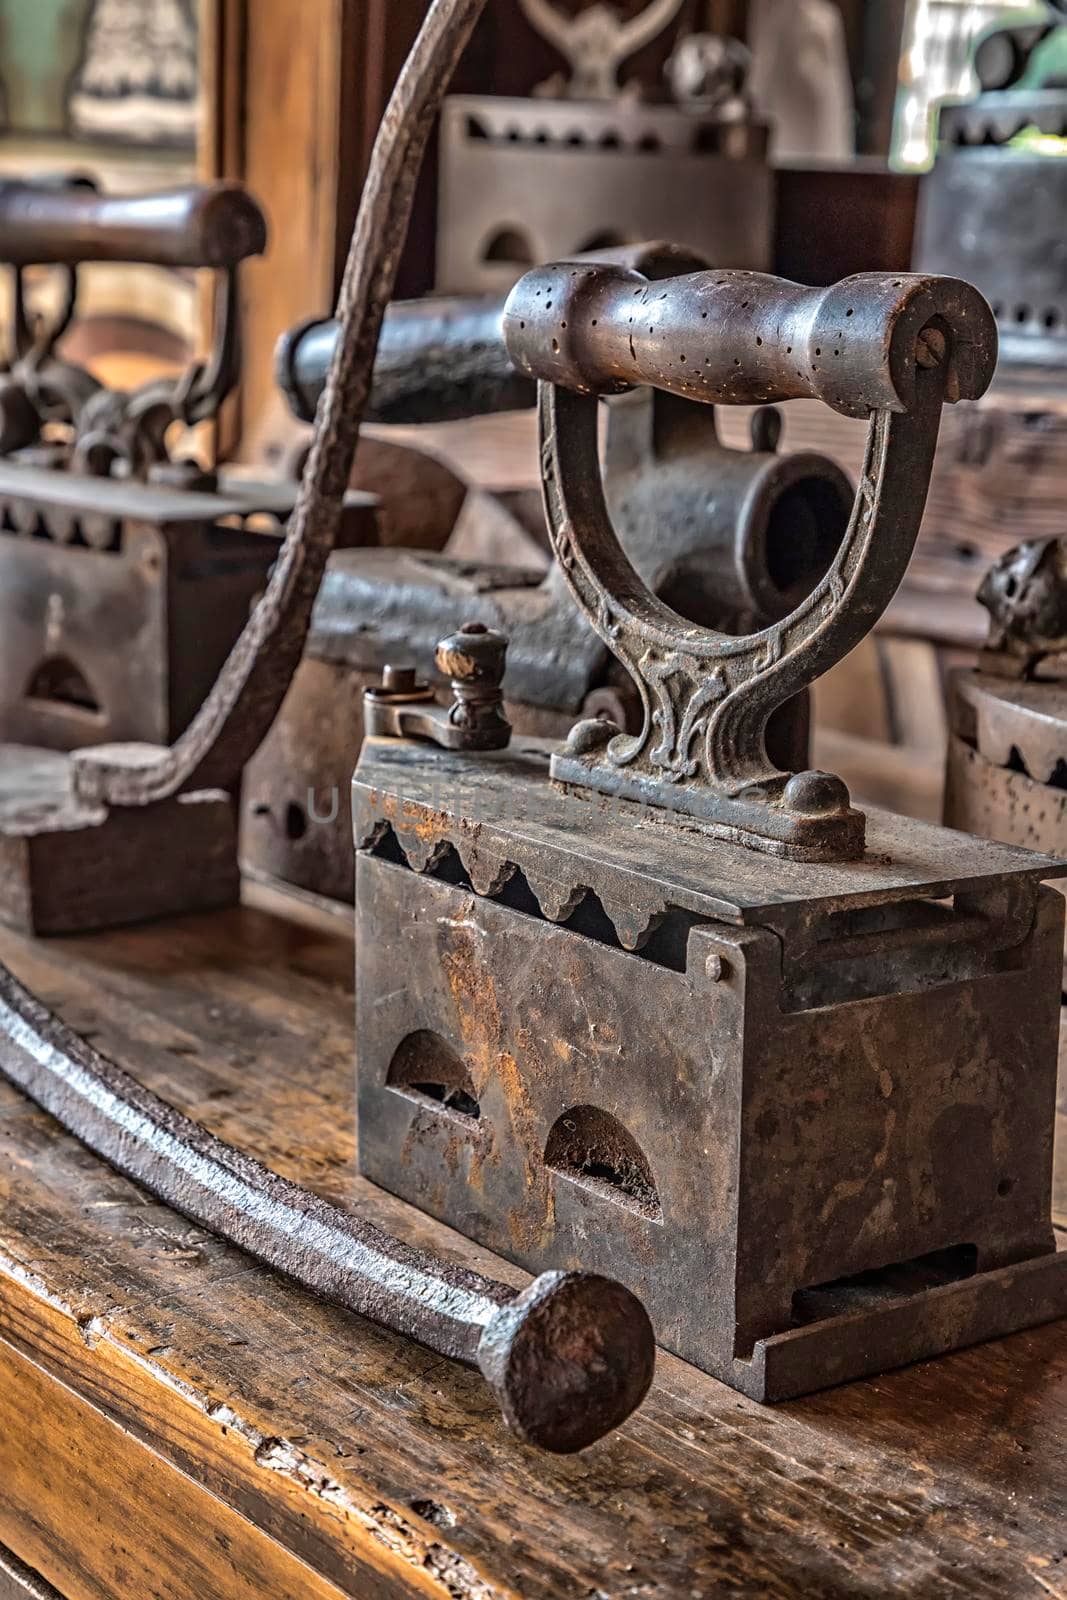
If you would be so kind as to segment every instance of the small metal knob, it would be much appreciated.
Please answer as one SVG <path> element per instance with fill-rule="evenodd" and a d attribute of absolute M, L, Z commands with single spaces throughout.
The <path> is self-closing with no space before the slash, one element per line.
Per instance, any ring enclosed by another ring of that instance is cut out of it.
<path fill-rule="evenodd" d="M 401 694 L 413 691 L 419 687 L 415 667 L 410 665 L 397 665 L 389 663 L 384 666 L 381 686 L 386 692 Z"/>
<path fill-rule="evenodd" d="M 438 669 L 450 679 L 454 688 L 469 687 L 499 688 L 503 678 L 508 640 L 503 635 L 488 628 L 484 623 L 472 622 L 464 625 L 459 631 L 438 643 L 435 659 Z"/>
<path fill-rule="evenodd" d="M 435 655 L 436 666 L 450 681 L 453 699 L 449 714 L 451 722 L 457 727 L 483 729 L 504 722 L 502 684 L 506 662 L 507 638 L 479 622 L 471 622 L 439 643 Z"/>
<path fill-rule="evenodd" d="M 785 786 L 783 796 L 785 804 L 792 810 L 805 816 L 821 816 L 847 813 L 850 805 L 850 795 L 847 786 L 838 776 L 816 770 L 810 770 L 794 774 Z"/>

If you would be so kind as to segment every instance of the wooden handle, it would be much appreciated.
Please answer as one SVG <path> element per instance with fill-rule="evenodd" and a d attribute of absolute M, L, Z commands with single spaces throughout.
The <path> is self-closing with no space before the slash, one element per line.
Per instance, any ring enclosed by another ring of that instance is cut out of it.
<path fill-rule="evenodd" d="M 815 397 L 846 416 L 865 417 L 873 411 L 911 412 L 916 405 L 916 375 L 920 367 L 945 366 L 947 400 L 978 397 L 989 386 L 997 359 L 997 333 L 992 311 L 977 290 L 956 279 L 917 275 L 859 274 L 827 288 L 809 288 L 766 275 L 742 271 L 705 271 L 656 282 L 618 266 L 570 262 L 534 269 L 512 290 L 504 314 L 504 338 L 515 366 L 529 376 L 581 393 L 608 394 L 642 384 L 714 404 L 760 404 Z"/>
<path fill-rule="evenodd" d="M 20 267 L 33 264 L 76 265 L 83 262 L 126 262 L 167 267 L 230 268 L 249 257 L 264 253 L 267 241 L 266 221 L 256 201 L 238 184 L 195 185 L 157 193 L 117 196 L 101 195 L 87 188 L 0 181 L 0 259 Z"/>

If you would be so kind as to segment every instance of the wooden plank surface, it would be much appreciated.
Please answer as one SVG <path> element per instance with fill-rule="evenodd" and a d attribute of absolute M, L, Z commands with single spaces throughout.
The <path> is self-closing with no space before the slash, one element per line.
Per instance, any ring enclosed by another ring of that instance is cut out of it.
<path fill-rule="evenodd" d="M 619 1434 L 576 1459 L 549 1459 L 510 1440 L 479 1377 L 327 1306 L 168 1212 L 84 1151 L 16 1093 L 0 1084 L 0 1542 L 69 1600 L 217 1597 L 393 1596 L 699 1600 L 705 1596 L 1067 1596 L 1067 1339 L 1058 1325 L 770 1410 L 663 1356 L 648 1404 Z M 336 919 L 252 907 L 85 939 L 38 943 L 0 934 L 0 959 L 149 1085 L 280 1170 L 400 1232 L 519 1282 L 520 1275 L 356 1178 L 352 1172 L 351 947 Z"/>

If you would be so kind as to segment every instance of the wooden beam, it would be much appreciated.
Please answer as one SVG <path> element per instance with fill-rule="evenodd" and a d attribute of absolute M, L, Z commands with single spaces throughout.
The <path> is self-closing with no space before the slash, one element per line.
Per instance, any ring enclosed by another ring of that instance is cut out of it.
<path fill-rule="evenodd" d="M 205 0 L 203 23 L 204 110 L 200 170 L 204 177 L 243 180 L 264 207 L 271 229 L 268 255 L 247 268 L 243 295 L 245 362 L 238 414 L 227 419 L 222 450 L 252 460 L 263 456 L 284 409 L 273 380 L 273 349 L 280 334 L 302 318 L 327 313 L 334 303 L 363 179 L 381 114 L 399 67 L 426 9 L 424 0 Z"/>

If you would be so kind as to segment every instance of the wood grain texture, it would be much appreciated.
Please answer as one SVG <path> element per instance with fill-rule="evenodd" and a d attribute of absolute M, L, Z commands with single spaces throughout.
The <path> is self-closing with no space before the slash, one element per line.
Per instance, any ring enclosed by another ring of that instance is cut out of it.
<path fill-rule="evenodd" d="M 55 1420 L 37 1429 L 36 1472 L 54 1487 L 28 1485 L 0 1519 L 0 1540 L 68 1597 L 185 1594 L 158 1581 L 178 1517 L 192 1574 L 217 1563 L 211 1594 L 231 1595 L 253 1570 L 262 1596 L 609 1597 L 991 1595 L 1067 1595 L 1067 1355 L 1062 1328 L 1051 1327 L 779 1408 L 763 1409 L 666 1356 L 647 1407 L 614 1438 L 577 1459 L 550 1462 L 508 1440 L 480 1379 L 310 1297 L 156 1204 L 81 1149 L 13 1090 L 0 1086 L 0 1333 L 13 1382 L 0 1381 L 0 1483 L 24 1471 L 27 1405 Z M 146 1083 L 283 1172 L 419 1241 L 519 1283 L 514 1271 L 352 1175 L 351 946 L 332 920 L 305 911 L 299 921 L 248 907 L 135 931 L 43 944 L 0 935 L 0 959 Z"/>

